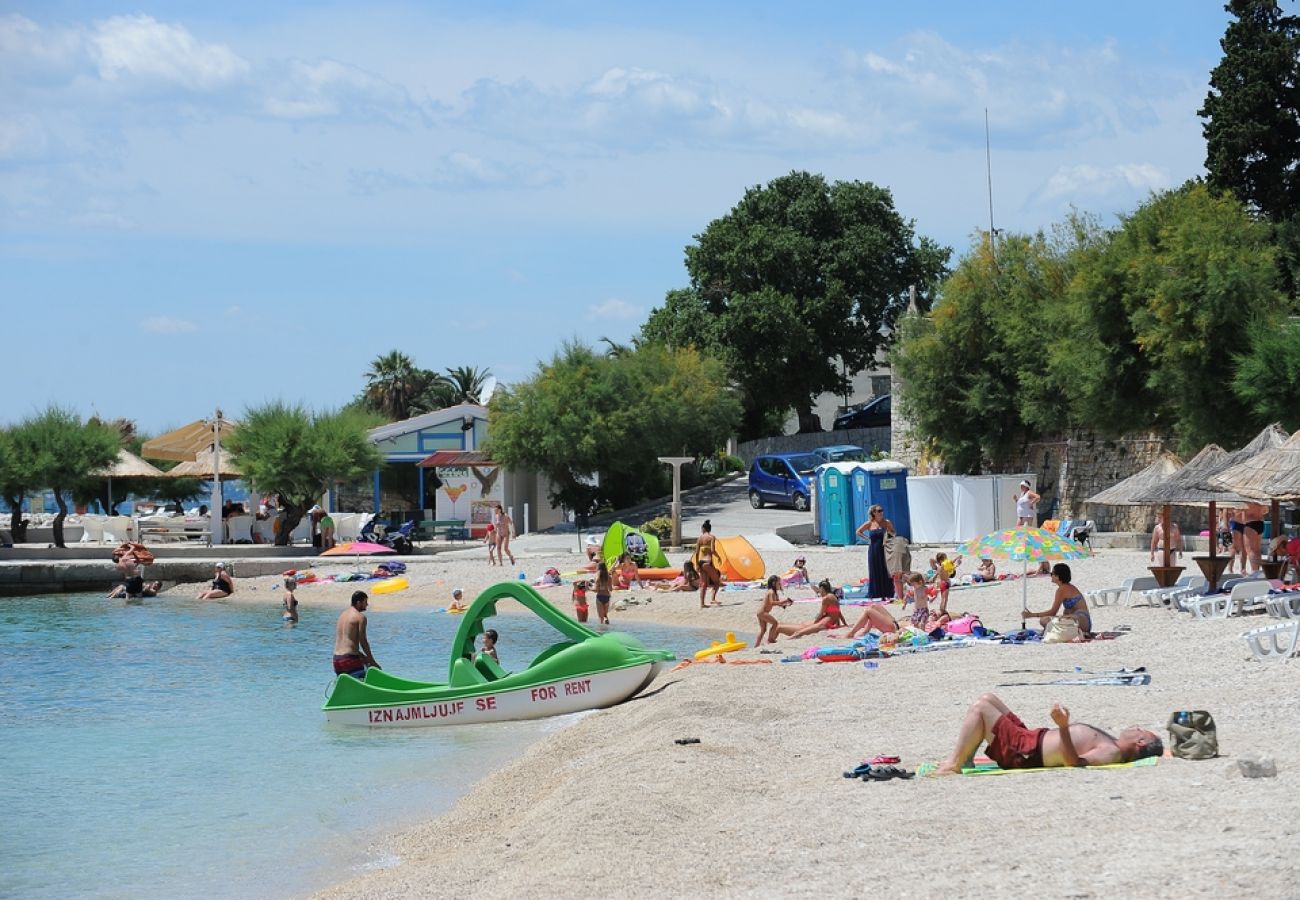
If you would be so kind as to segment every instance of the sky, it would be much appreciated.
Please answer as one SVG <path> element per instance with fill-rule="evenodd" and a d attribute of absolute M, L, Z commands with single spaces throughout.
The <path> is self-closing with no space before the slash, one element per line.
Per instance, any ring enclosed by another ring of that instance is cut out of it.
<path fill-rule="evenodd" d="M 901 214 L 960 256 L 989 221 L 989 178 L 996 228 L 1026 232 L 1049 228 L 1074 208 L 1112 221 L 1150 195 L 1203 173 L 1200 109 L 1228 17 L 1218 2 L 995 3 L 715 3 L 477 2 L 472 4 L 301 2 L 0 2 L 0 290 L 10 374 L 0 400 L 0 426 L 56 403 L 86 415 L 130 418 L 150 434 L 223 410 L 229 417 L 273 399 L 331 410 L 357 395 L 373 358 L 400 349 L 425 368 L 480 367 L 507 383 L 529 378 L 567 339 L 627 341 L 671 289 L 687 286 L 683 248 L 751 188 L 798 169 L 888 187 Z M 986 169 L 985 109 L 992 162 Z"/>

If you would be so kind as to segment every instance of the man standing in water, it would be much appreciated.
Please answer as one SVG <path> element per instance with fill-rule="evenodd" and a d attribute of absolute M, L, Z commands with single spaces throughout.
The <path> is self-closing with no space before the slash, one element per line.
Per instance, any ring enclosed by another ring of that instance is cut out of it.
<path fill-rule="evenodd" d="M 368 607 L 368 595 L 362 591 L 357 591 L 352 594 L 350 607 L 342 612 L 337 621 L 333 661 L 334 674 L 348 674 L 362 680 L 368 667 L 381 668 L 373 656 L 367 637 L 367 621 L 365 612 Z"/>

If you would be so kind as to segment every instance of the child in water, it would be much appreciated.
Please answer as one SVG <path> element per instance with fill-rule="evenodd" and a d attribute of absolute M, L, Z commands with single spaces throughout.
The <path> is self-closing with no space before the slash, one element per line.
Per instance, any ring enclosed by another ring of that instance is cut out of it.
<path fill-rule="evenodd" d="M 282 617 L 283 621 L 288 624 L 295 624 L 300 620 L 297 609 L 298 602 L 294 593 L 297 582 L 295 577 L 287 575 L 284 579 L 284 593 L 282 599 L 283 612 Z"/>
<path fill-rule="evenodd" d="M 605 625 L 609 624 L 608 614 L 610 598 L 612 591 L 612 578 L 606 563 L 602 560 L 598 565 L 594 588 L 596 595 L 597 610 L 599 623 Z"/>
<path fill-rule="evenodd" d="M 463 602 L 463 591 L 459 588 L 455 588 L 452 593 L 452 600 L 448 608 L 448 612 L 462 612 L 467 608 Z"/>
<path fill-rule="evenodd" d="M 587 598 L 588 582 L 584 580 L 579 580 L 574 582 L 571 596 L 575 609 L 576 620 L 582 624 L 588 621 L 589 611 L 589 607 Z"/>
<path fill-rule="evenodd" d="M 496 646 L 498 635 L 497 631 L 493 629 L 487 629 L 483 634 L 483 643 L 481 655 L 487 656 L 497 662 L 499 662 Z"/>
<path fill-rule="evenodd" d="M 779 576 L 773 575 L 767 579 L 767 590 L 757 617 L 760 626 L 760 630 L 754 646 L 762 645 L 765 634 L 769 636 L 769 643 L 775 643 L 779 624 L 772 612 L 773 606 L 789 607 L 793 601 L 788 599 L 782 600 L 780 596 L 781 580 Z"/>

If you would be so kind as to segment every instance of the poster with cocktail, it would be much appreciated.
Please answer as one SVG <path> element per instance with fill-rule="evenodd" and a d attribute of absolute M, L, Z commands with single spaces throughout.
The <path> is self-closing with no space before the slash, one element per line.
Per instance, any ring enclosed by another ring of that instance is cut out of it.
<path fill-rule="evenodd" d="M 492 512 L 495 505 L 502 502 L 503 495 L 500 466 L 450 466 L 436 468 L 436 474 L 441 484 L 436 495 L 435 517 L 440 520 L 461 520 L 467 522 L 473 536 L 482 536 L 486 531 L 486 526 L 492 522 Z"/>

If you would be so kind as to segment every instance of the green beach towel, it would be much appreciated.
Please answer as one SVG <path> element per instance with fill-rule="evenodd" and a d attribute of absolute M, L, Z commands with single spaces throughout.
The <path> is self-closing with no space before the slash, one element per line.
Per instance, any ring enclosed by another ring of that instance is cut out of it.
<path fill-rule="evenodd" d="M 978 757 L 974 760 L 975 766 L 963 768 L 961 774 L 965 776 L 1003 775 L 1057 771 L 1067 767 L 1045 767 L 1014 769 L 1002 769 L 992 760 L 986 757 Z M 1084 767 L 1089 770 L 1112 769 L 1155 766 L 1158 762 L 1158 757 L 1146 757 L 1135 761 Z M 927 776 L 938 768 L 938 763 L 928 762 L 918 767 L 917 775 Z"/>

